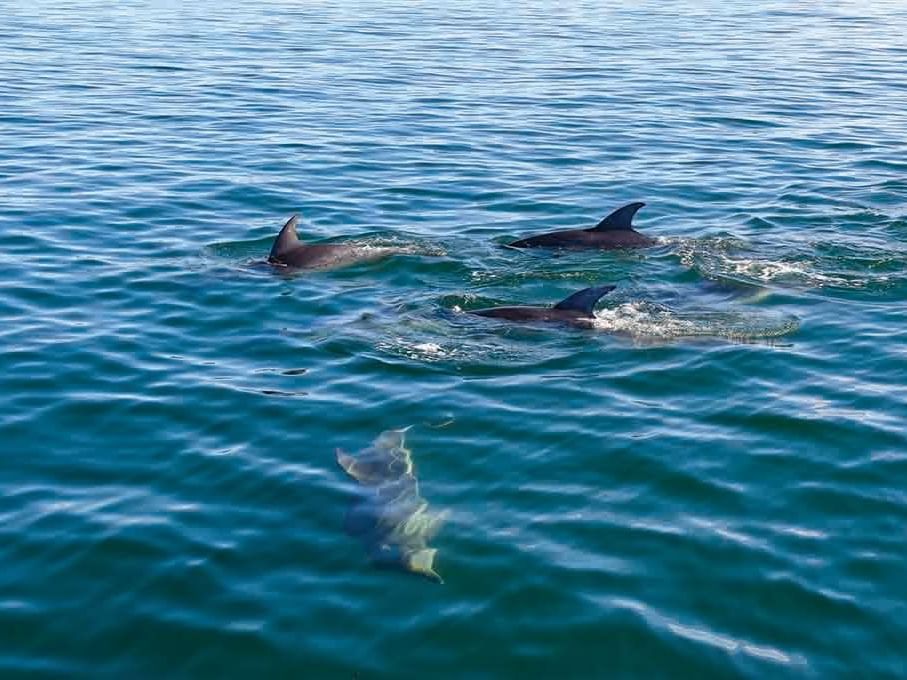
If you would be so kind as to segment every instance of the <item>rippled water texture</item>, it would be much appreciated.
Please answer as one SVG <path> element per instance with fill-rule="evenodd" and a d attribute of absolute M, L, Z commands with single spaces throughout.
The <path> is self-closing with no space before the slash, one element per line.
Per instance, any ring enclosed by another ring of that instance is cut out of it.
<path fill-rule="evenodd" d="M 0 673 L 132 677 L 904 677 L 907 673 L 907 310 L 907 9 L 902 2 L 386 3 L 202 2 L 56 3 L 4 2 L 0 30 L 0 485 Z M 382 431 L 404 427 L 421 496 L 448 519 L 431 543 L 444 585 L 368 563 L 368 550 L 343 528 L 355 490 L 336 460 L 336 450 L 361 451 Z M 635 222 L 659 243 L 648 251 L 557 254 L 501 248 L 517 236 L 591 225 L 612 209 L 634 200 L 646 201 Z M 279 226 L 298 211 L 304 238 L 403 248 L 406 254 L 346 269 L 295 276 L 261 266 Z M 593 331 L 513 326 L 467 313 L 490 304 L 552 304 L 584 286 L 618 284 L 601 302 Z"/>

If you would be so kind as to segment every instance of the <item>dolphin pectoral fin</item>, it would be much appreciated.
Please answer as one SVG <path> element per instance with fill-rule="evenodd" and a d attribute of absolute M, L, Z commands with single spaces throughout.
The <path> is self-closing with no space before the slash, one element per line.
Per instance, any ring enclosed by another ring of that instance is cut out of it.
<path fill-rule="evenodd" d="M 371 457 L 360 456 L 354 457 L 337 448 L 337 461 L 348 475 L 364 486 L 372 486 L 384 480 L 388 472 L 388 463 Z"/>
<path fill-rule="evenodd" d="M 450 510 L 446 509 L 436 513 L 426 513 L 427 515 L 423 532 L 424 538 L 427 542 L 428 541 L 435 537 L 450 515 Z"/>
<path fill-rule="evenodd" d="M 360 477 L 356 472 L 356 459 L 338 447 L 336 450 L 336 456 L 338 464 L 342 467 L 345 472 L 353 478 L 359 481 Z"/>
<path fill-rule="evenodd" d="M 282 255 L 302 244 L 297 235 L 298 215 L 293 215 L 284 225 L 273 243 L 269 256 L 269 260 L 279 260 Z"/>
<path fill-rule="evenodd" d="M 407 431 L 413 426 L 408 426 L 397 430 L 389 430 L 381 434 L 373 443 L 373 447 L 378 450 L 384 451 L 391 455 L 398 463 L 394 467 L 400 469 L 403 474 L 412 474 L 413 467 L 410 450 L 405 447 L 405 438 Z"/>
<path fill-rule="evenodd" d="M 617 209 L 604 218 L 594 227 L 586 231 L 633 230 L 632 220 L 636 212 L 646 204 L 642 202 L 634 202 Z"/>
<path fill-rule="evenodd" d="M 443 584 L 444 582 L 441 576 L 434 570 L 433 565 L 437 549 L 429 548 L 413 551 L 407 556 L 405 565 L 407 570 L 424 576 L 438 583 Z"/>
<path fill-rule="evenodd" d="M 416 498 L 414 499 L 403 499 L 403 503 L 397 506 L 399 513 L 391 513 L 384 519 L 394 539 L 403 544 L 422 537 L 424 533 L 424 525 L 428 503 L 424 499 Z"/>
<path fill-rule="evenodd" d="M 617 287 L 613 285 L 603 285 L 605 286 L 592 287 L 585 289 L 573 294 L 552 307 L 557 310 L 568 311 L 576 311 L 581 312 L 588 316 L 592 315 L 594 307 L 601 297 Z"/>

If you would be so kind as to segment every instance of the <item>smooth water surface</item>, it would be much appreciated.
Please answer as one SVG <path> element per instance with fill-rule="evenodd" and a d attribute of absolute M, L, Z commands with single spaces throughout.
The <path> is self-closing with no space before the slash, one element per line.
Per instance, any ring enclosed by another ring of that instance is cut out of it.
<path fill-rule="evenodd" d="M 141 677 L 905 677 L 907 666 L 907 9 L 902 2 L 462 3 L 259 2 L 237 7 L 211 2 L 54 3 L 4 2 L 0 33 L 0 503 L 0 674 Z M 383 430 L 405 427 L 423 497 L 451 516 L 434 541 L 444 585 L 369 564 L 362 545 L 342 530 L 352 491 L 334 450 L 362 450 Z M 635 222 L 660 243 L 648 251 L 556 254 L 500 248 L 510 239 L 552 229 L 590 226 L 612 209 L 636 199 L 648 202 Z M 342 270 L 294 276 L 260 265 L 281 223 L 300 212 L 305 238 L 404 247 L 407 254 Z M 619 288 L 603 299 L 594 331 L 511 326 L 466 313 L 493 304 L 550 304 L 583 287 L 612 281 Z"/>

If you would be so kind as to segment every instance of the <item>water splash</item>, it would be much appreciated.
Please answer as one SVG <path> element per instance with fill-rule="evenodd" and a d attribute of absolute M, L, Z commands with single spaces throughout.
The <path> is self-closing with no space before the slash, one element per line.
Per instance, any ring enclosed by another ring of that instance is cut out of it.
<path fill-rule="evenodd" d="M 645 301 L 632 301 L 610 308 L 597 310 L 594 327 L 599 330 L 631 336 L 637 338 L 667 339 L 689 337 L 711 337 L 745 341 L 780 337 L 798 330 L 799 320 L 788 315 L 778 315 L 765 313 L 755 314 L 751 310 L 743 311 L 729 310 L 725 311 L 703 310 L 677 311 L 656 303 Z"/>
<path fill-rule="evenodd" d="M 673 241 L 676 253 L 682 264 L 711 279 L 725 278 L 746 283 L 763 284 L 797 288 L 808 288 L 838 290 L 859 290 L 881 294 L 903 287 L 907 282 L 907 253 L 896 245 L 851 244 L 844 241 L 801 241 L 762 244 L 758 250 L 748 242 L 733 237 L 719 236 L 700 239 L 677 239 Z"/>

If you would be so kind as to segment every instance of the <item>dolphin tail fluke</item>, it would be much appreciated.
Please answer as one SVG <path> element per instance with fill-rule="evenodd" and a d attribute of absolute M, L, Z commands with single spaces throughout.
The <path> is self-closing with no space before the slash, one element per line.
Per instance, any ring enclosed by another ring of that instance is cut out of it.
<path fill-rule="evenodd" d="M 442 578 L 434 569 L 433 565 L 437 549 L 429 548 L 425 548 L 411 553 L 407 558 L 406 566 L 409 571 L 423 575 L 436 582 L 443 584 L 444 582 Z"/>
<path fill-rule="evenodd" d="M 592 315 L 595 305 L 601 297 L 617 287 L 613 285 L 605 285 L 601 286 L 584 289 L 572 295 L 555 305 L 553 309 L 562 310 L 577 311 L 583 313 L 588 316 Z"/>
<path fill-rule="evenodd" d="M 646 204 L 642 202 L 634 202 L 617 209 L 603 219 L 594 227 L 587 231 L 633 230 L 632 220 L 637 211 Z"/>
<path fill-rule="evenodd" d="M 294 214 L 285 224 L 274 241 L 269 257 L 270 260 L 278 259 L 284 254 L 301 244 L 297 234 L 298 216 Z"/>

